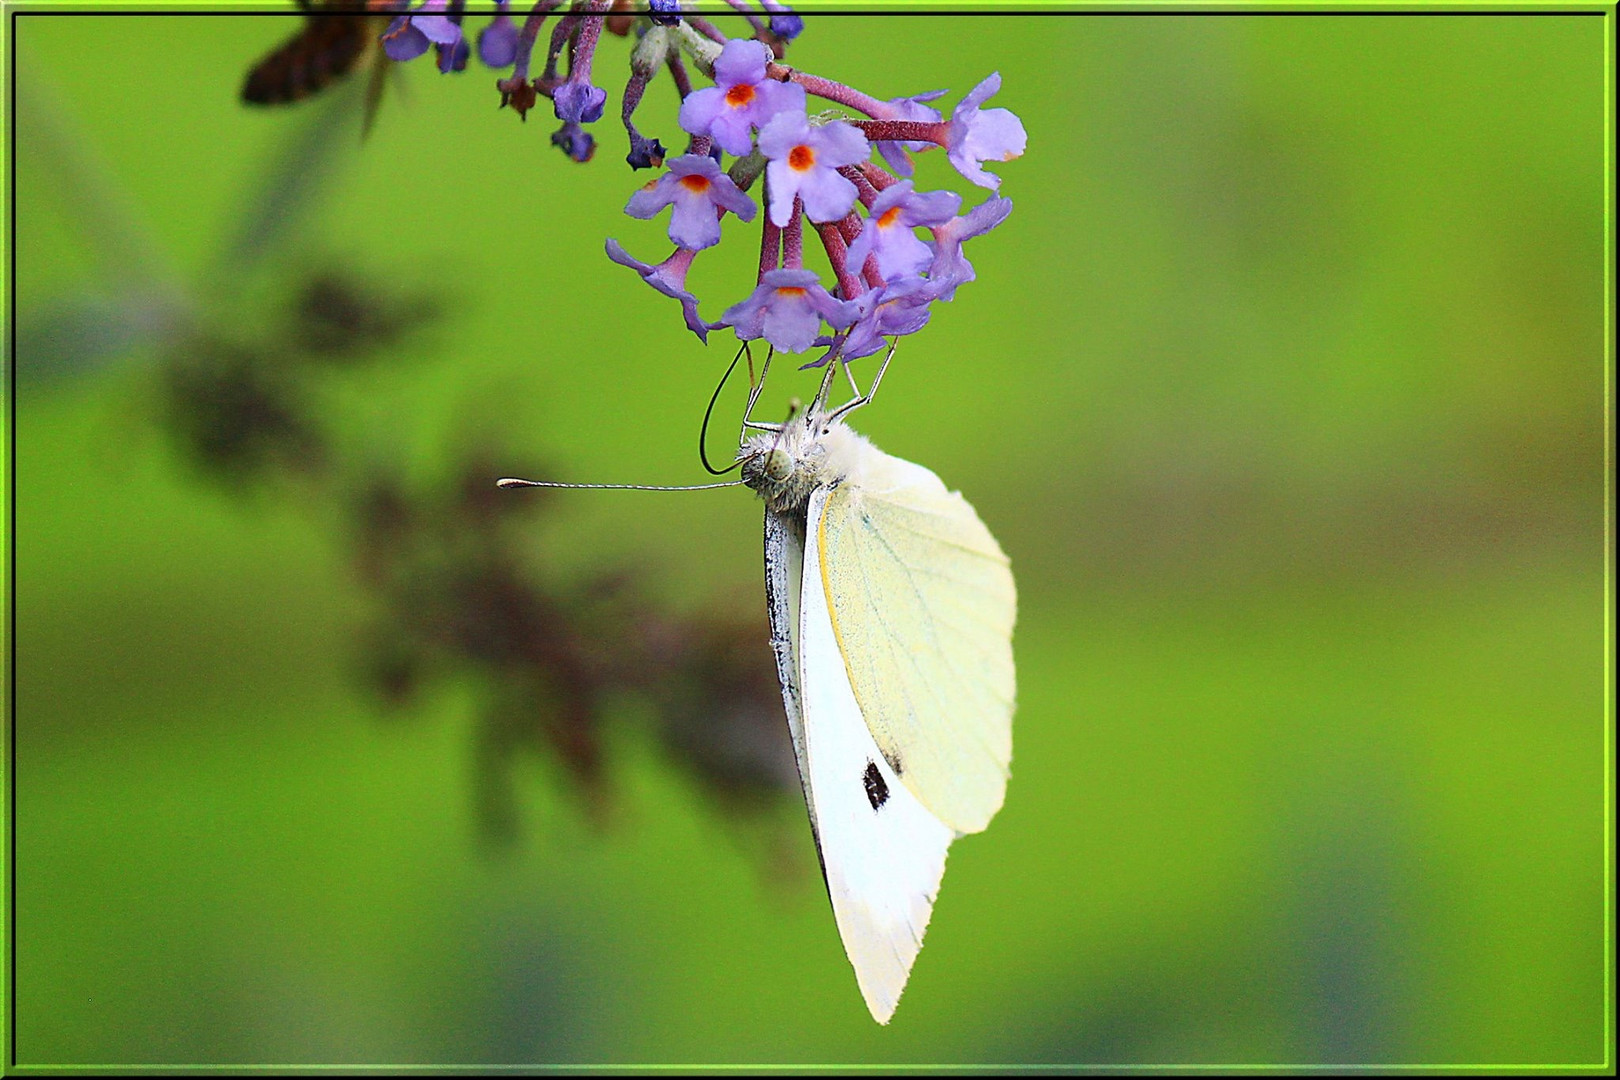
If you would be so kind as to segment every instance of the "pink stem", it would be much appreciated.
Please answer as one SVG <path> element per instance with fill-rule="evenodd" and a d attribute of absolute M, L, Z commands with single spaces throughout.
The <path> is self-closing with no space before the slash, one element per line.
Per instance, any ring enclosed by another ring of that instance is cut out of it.
<path fill-rule="evenodd" d="M 780 256 L 781 240 L 781 230 L 771 222 L 767 212 L 763 217 L 763 228 L 761 250 L 759 264 L 759 280 L 762 280 L 765 274 L 778 268 Z"/>
<path fill-rule="evenodd" d="M 861 163 L 862 175 L 877 191 L 881 192 L 894 183 L 898 182 L 898 178 L 891 174 L 881 167 L 869 160 Z"/>
<path fill-rule="evenodd" d="M 946 147 L 950 123 L 943 121 L 938 122 L 876 119 L 849 121 L 873 141 L 913 141 L 932 142 Z"/>
<path fill-rule="evenodd" d="M 550 12 L 559 5 L 560 0 L 538 0 L 527 16 L 520 32 L 516 52 L 513 78 L 521 81 L 527 79 L 532 51 L 539 32 Z"/>
<path fill-rule="evenodd" d="M 879 194 L 879 189 L 871 183 L 861 170 L 853 166 L 843 166 L 838 169 L 839 173 L 854 183 L 862 205 L 870 209 Z"/>
<path fill-rule="evenodd" d="M 748 21 L 756 36 L 761 37 L 766 33 L 766 25 L 752 10 L 747 0 L 726 0 L 729 6 L 739 13 Z"/>
<path fill-rule="evenodd" d="M 767 65 L 767 77 L 781 81 L 791 81 L 799 84 L 809 93 L 851 108 L 870 116 L 880 117 L 890 112 L 892 108 L 889 104 L 845 85 L 825 78 L 797 70 L 782 64 L 773 63 Z"/>
<path fill-rule="evenodd" d="M 832 268 L 838 281 L 840 290 L 845 300 L 853 299 L 866 291 L 860 280 L 851 273 L 847 264 L 847 250 L 844 238 L 837 223 L 816 223 L 814 226 L 820 237 Z"/>
<path fill-rule="evenodd" d="M 724 45 L 730 40 L 710 22 L 700 16 L 683 13 L 683 17 L 688 24 L 705 36 L 718 43 Z"/>
<path fill-rule="evenodd" d="M 802 217 L 803 211 L 802 200 L 796 196 L 793 205 L 790 221 L 783 229 L 782 237 L 783 253 L 783 267 L 789 269 L 802 269 Z"/>

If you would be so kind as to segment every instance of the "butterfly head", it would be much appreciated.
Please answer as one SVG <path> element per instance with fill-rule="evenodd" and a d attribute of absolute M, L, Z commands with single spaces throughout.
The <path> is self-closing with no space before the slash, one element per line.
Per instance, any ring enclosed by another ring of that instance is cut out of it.
<path fill-rule="evenodd" d="M 850 439 L 860 439 L 841 422 L 812 413 L 793 418 L 778 431 L 756 435 L 745 442 L 739 452 L 742 481 L 764 499 L 771 510 L 777 513 L 802 512 L 816 487 L 838 480 L 841 476 L 839 447 Z"/>

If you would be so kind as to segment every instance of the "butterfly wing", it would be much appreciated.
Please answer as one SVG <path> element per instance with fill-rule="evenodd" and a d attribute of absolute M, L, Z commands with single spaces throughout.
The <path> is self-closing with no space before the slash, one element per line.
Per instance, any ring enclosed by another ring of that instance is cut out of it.
<path fill-rule="evenodd" d="M 813 793 L 809 783 L 799 673 L 798 635 L 804 544 L 804 523 L 796 517 L 767 510 L 765 514 L 764 537 L 766 595 L 772 647 L 794 750 L 813 832 L 816 828 Z"/>
<path fill-rule="evenodd" d="M 859 708 L 888 765 L 928 810 L 961 834 L 983 830 L 1002 804 L 1010 760 L 1015 684 L 1011 642 L 1016 606 L 1015 586 L 1006 556 L 969 504 L 928 469 L 886 454 L 868 445 L 844 482 L 826 492 L 822 514 L 811 513 L 821 584 L 830 601 L 832 624 Z"/>
<path fill-rule="evenodd" d="M 855 697 L 835 633 L 821 573 L 803 573 L 799 595 L 798 672 L 803 741 L 800 763 L 826 881 L 840 934 L 871 1015 L 882 1024 L 891 1017 L 922 941 L 955 832 L 927 810 L 896 776 L 875 741 Z M 824 516 L 829 490 L 822 487 L 810 498 L 803 567 L 813 568 L 822 564 L 815 524 Z"/>

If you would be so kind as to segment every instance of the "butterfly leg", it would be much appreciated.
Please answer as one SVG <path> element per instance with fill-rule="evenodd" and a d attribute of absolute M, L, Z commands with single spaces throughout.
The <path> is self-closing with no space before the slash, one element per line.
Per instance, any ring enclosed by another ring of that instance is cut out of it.
<path fill-rule="evenodd" d="M 764 387 L 770 364 L 774 356 L 774 347 L 771 347 L 761 368 L 758 382 L 752 384 L 739 438 L 739 443 L 745 439 L 747 430 L 756 430 L 775 433 L 780 432 L 782 425 L 752 421 L 750 417 Z M 750 368 L 752 364 L 751 352 L 749 353 Z"/>
<path fill-rule="evenodd" d="M 860 395 L 852 374 L 849 374 L 851 385 L 857 396 L 837 409 L 829 416 L 829 420 L 838 419 L 857 408 L 868 404 L 875 395 L 897 347 L 898 338 L 891 344 L 865 395 Z M 846 375 L 848 369 L 846 364 Z"/>

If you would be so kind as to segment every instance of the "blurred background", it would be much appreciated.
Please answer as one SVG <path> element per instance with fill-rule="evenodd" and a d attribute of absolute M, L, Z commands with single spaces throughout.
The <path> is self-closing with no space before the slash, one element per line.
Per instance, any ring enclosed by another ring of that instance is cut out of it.
<path fill-rule="evenodd" d="M 870 1021 L 838 941 L 805 823 L 765 639 L 758 502 L 745 489 L 682 494 L 495 492 L 496 475 L 653 484 L 701 482 L 695 442 L 704 405 L 733 351 L 728 333 L 701 348 L 668 302 L 602 255 L 604 237 L 662 258 L 665 226 L 622 216 L 635 186 L 616 119 L 626 42 L 606 35 L 595 71 L 611 95 L 595 161 L 577 166 L 550 145 L 551 111 L 500 112 L 488 69 L 440 77 L 428 57 L 393 71 L 363 143 L 364 73 L 283 107 L 240 103 L 246 72 L 301 25 L 285 17 L 19 17 L 16 28 L 16 1057 L 22 1063 L 1599 1063 L 1606 1053 L 1604 28 L 1602 17 L 811 17 L 788 60 L 886 98 L 949 86 L 953 101 L 994 69 L 1030 137 L 1026 156 L 998 167 L 1015 213 L 969 250 L 979 276 L 902 348 L 861 430 L 965 492 L 1011 556 L 1020 587 L 1015 764 L 1006 807 L 988 831 L 956 844 L 926 943 L 891 1027 Z M 740 230 L 693 271 L 708 318 L 746 293 L 755 255 Z M 661 78 L 636 116 L 642 132 L 675 146 L 674 92 Z M 779 366 L 763 404 L 774 414 L 815 379 Z M 710 443 L 722 454 L 746 388 L 732 380 Z M 919 159 L 921 185 L 966 188 L 936 153 Z"/>

